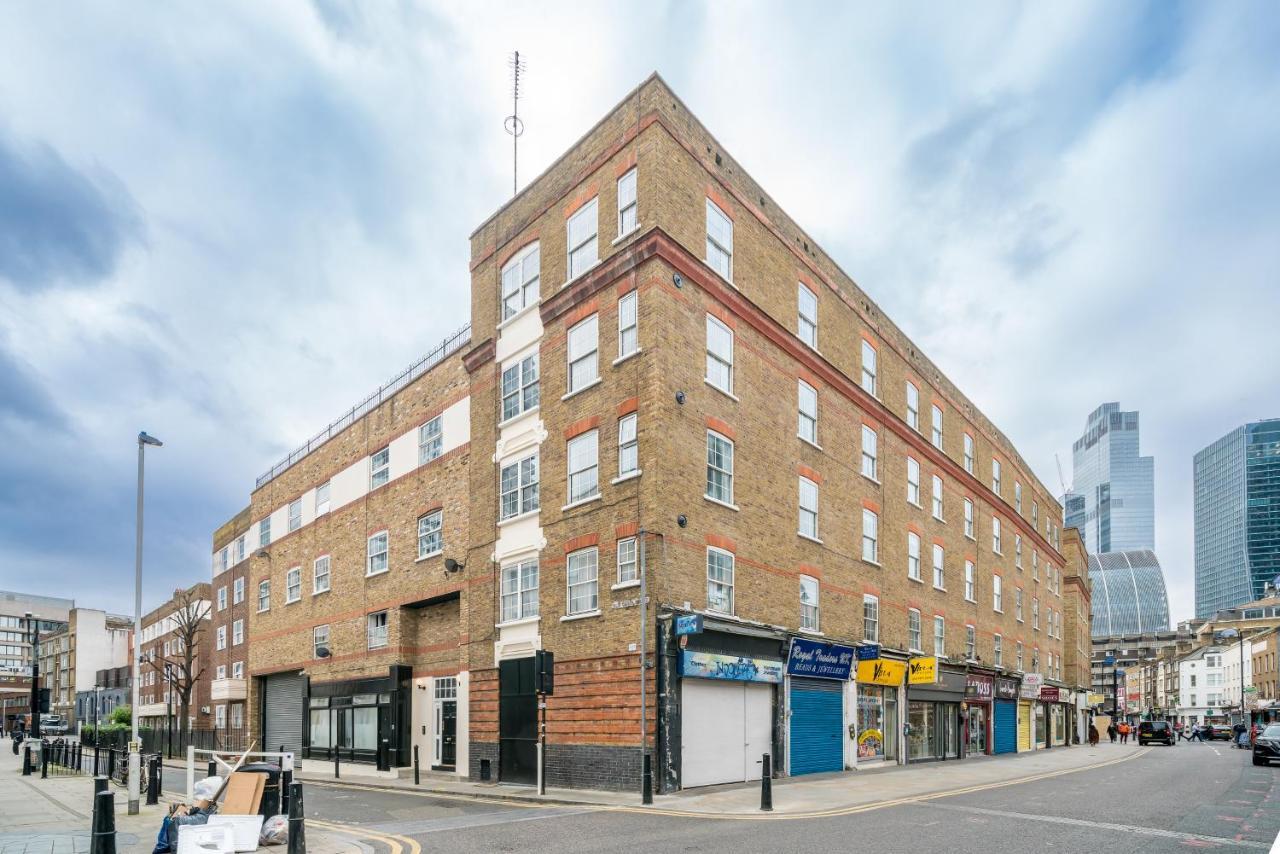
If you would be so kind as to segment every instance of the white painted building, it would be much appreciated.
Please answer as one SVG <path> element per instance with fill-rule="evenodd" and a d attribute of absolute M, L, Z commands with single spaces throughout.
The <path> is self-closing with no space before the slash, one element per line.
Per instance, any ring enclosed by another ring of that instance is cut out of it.
<path fill-rule="evenodd" d="M 1203 723 L 1209 717 L 1219 718 L 1224 714 L 1221 707 L 1227 695 L 1223 671 L 1223 647 L 1214 645 L 1200 648 L 1179 659 L 1179 704 L 1177 708 L 1177 716 L 1186 723 Z"/>
<path fill-rule="evenodd" d="M 1238 710 L 1242 694 L 1242 680 L 1244 687 L 1252 687 L 1252 641 L 1246 638 L 1223 648 L 1222 657 L 1223 685 L 1223 704 Z M 1242 660 L 1242 642 L 1244 647 Z"/>

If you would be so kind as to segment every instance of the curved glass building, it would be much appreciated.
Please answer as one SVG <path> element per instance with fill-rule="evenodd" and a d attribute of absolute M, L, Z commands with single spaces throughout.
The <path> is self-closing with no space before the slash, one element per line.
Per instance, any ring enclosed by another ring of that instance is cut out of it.
<path fill-rule="evenodd" d="M 1092 622 L 1091 633 L 1094 638 L 1169 630 L 1169 610 L 1163 571 L 1154 553 L 1148 550 L 1097 553 L 1089 555 L 1089 575 L 1092 585 Z"/>

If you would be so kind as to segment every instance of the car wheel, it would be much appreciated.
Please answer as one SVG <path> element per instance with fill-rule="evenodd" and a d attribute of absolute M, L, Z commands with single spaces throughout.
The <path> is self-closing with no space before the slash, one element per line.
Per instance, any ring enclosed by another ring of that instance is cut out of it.
<path fill-rule="evenodd" d="M 1267 761 L 1259 758 L 1255 756 L 1252 760 L 1253 765 L 1258 766 L 1267 764 Z"/>

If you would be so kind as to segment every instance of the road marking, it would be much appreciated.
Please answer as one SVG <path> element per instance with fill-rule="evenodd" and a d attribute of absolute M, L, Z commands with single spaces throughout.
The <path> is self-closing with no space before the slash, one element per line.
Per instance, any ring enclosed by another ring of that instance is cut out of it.
<path fill-rule="evenodd" d="M 945 804 L 936 804 L 938 809 L 976 814 L 1114 831 L 1120 833 L 1144 835 L 1176 840 L 1186 843 L 1204 845 L 1213 844 L 1267 850 L 1271 848 L 1271 844 L 1255 841 L 1188 833 L 1158 828 L 1113 823 L 1057 816 L 1039 815 L 968 806 Z"/>
<path fill-rule="evenodd" d="M 1221 754 L 1219 750 L 1215 747 L 1213 748 L 1212 748 L 1215 755 L 1221 756 Z"/>
<path fill-rule="evenodd" d="M 598 811 L 593 808 L 561 808 L 536 811 L 494 811 L 435 819 L 412 819 L 393 822 L 375 823 L 368 826 L 382 833 L 417 836 L 424 834 L 504 824 L 589 814 Z"/>
<path fill-rule="evenodd" d="M 415 840 L 408 837 L 374 831 L 362 826 L 308 819 L 307 823 L 335 833 L 351 836 L 357 841 L 370 839 L 381 842 L 387 845 L 390 854 L 416 854 L 421 854 L 421 845 Z"/>

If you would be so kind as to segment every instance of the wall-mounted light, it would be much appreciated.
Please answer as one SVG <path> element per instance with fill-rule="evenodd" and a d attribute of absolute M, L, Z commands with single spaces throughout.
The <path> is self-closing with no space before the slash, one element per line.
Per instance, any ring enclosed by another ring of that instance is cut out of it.
<path fill-rule="evenodd" d="M 332 654 L 329 648 L 324 646 L 316 648 L 316 657 L 322 659 L 326 658 L 331 657 Z"/>
<path fill-rule="evenodd" d="M 687 527 L 688 522 L 687 518 L 684 514 L 680 514 L 677 518 L 677 523 L 679 527 L 683 528 Z"/>
<path fill-rule="evenodd" d="M 465 565 L 452 558 L 446 558 L 444 562 L 444 568 L 447 573 L 452 573 L 460 571 L 464 569 Z"/>
<path fill-rule="evenodd" d="M 260 548 L 254 552 L 253 556 L 257 558 L 265 558 L 269 559 L 270 555 L 268 551 L 264 548 Z"/>
<path fill-rule="evenodd" d="M 678 405 L 683 405 L 686 399 L 686 395 L 684 391 L 677 391 L 675 395 L 675 399 Z"/>
<path fill-rule="evenodd" d="M 683 280 L 680 274 L 678 272 L 673 274 L 673 278 L 672 276 L 673 284 L 678 288 L 682 288 L 683 284 Z"/>

